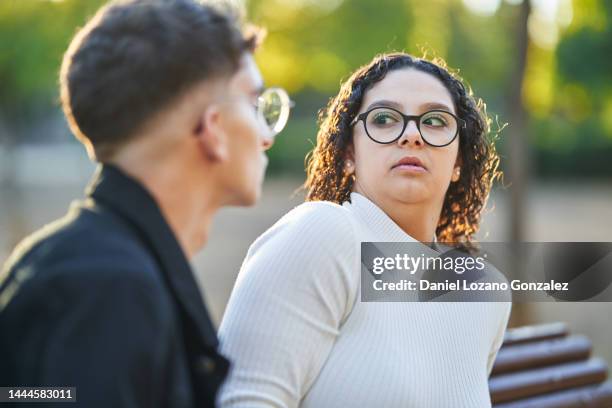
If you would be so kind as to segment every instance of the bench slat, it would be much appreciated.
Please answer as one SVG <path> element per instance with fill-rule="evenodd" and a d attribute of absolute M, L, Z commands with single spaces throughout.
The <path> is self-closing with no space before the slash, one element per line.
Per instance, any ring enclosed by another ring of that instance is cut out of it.
<path fill-rule="evenodd" d="M 601 359 L 590 359 L 592 360 L 568 363 L 495 376 L 490 378 L 489 383 L 492 402 L 497 403 L 510 401 L 565 389 L 604 382 L 607 377 L 607 364 Z"/>
<path fill-rule="evenodd" d="M 612 382 L 606 382 L 597 385 L 570 389 L 512 402 L 493 405 L 493 408 L 587 408 L 607 408 L 612 407 Z"/>
<path fill-rule="evenodd" d="M 566 324 L 561 322 L 556 322 L 550 323 L 508 329 L 504 337 L 502 347 L 523 343 L 563 337 L 567 336 L 568 332 L 568 328 Z"/>
<path fill-rule="evenodd" d="M 494 366 L 491 375 L 495 375 L 522 370 L 581 360 L 587 360 L 591 353 L 592 343 L 586 336 L 574 335 L 572 336 L 559 338 L 548 340 L 518 344 L 501 348 L 496 358 Z"/>

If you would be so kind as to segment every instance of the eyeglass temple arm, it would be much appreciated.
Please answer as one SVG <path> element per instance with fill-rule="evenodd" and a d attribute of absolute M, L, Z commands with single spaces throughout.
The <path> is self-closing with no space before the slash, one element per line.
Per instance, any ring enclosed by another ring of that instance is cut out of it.
<path fill-rule="evenodd" d="M 362 115 L 364 114 L 359 114 L 349 123 L 349 127 L 351 127 L 353 126 L 362 119 Z"/>

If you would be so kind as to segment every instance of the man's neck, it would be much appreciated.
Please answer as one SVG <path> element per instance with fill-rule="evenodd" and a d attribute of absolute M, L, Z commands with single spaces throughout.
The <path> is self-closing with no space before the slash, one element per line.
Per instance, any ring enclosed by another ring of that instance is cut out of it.
<path fill-rule="evenodd" d="M 220 206 L 217 202 L 212 186 L 192 183 L 193 178 L 184 175 L 180 167 L 163 166 L 143 166 L 127 165 L 119 163 L 112 163 L 139 182 L 152 195 L 160 209 L 166 221 L 175 235 L 187 258 L 191 259 L 206 243 L 213 217 Z"/>

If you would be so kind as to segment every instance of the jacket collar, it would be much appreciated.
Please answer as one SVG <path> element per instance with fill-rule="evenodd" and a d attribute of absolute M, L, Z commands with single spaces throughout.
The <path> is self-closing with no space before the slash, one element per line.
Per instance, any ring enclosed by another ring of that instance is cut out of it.
<path fill-rule="evenodd" d="M 160 209 L 153 196 L 137 181 L 126 174 L 115 166 L 104 164 L 99 166 L 86 192 L 95 201 L 104 205 L 117 214 L 136 231 L 156 259 L 175 300 L 179 306 L 180 311 L 186 329 L 204 340 L 206 346 L 216 349 L 218 345 L 214 327 L 205 306 L 203 296 L 199 288 L 190 265 L 175 235 L 166 221 Z"/>

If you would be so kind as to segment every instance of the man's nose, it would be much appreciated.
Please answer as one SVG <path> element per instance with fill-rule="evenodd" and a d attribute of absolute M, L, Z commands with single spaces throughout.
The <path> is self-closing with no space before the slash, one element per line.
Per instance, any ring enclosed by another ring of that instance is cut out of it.
<path fill-rule="evenodd" d="M 402 146 L 407 145 L 405 144 L 423 145 L 423 141 L 419 130 L 415 121 L 414 120 L 410 120 L 407 125 L 398 141 L 399 145 Z"/>
<path fill-rule="evenodd" d="M 262 149 L 265 151 L 271 148 L 274 143 L 274 137 L 265 137 L 263 138 L 262 139 Z"/>

